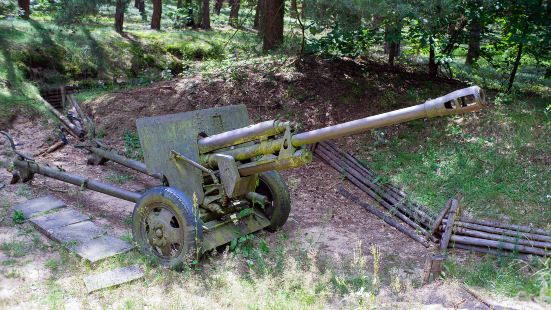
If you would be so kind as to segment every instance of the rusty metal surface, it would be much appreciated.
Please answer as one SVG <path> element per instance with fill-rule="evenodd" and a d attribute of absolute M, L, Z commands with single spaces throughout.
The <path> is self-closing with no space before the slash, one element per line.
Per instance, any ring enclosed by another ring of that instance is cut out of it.
<path fill-rule="evenodd" d="M 198 142 L 201 153 L 204 153 L 234 145 L 238 145 L 246 142 L 265 139 L 278 134 L 284 132 L 286 128 L 290 126 L 290 123 L 276 120 L 269 120 L 271 121 L 266 121 L 245 127 L 226 132 L 200 139 Z"/>
<path fill-rule="evenodd" d="M 21 170 L 39 174 L 84 188 L 100 192 L 114 197 L 133 202 L 137 202 L 141 196 L 139 193 L 134 192 L 108 184 L 94 180 L 89 179 L 52 168 L 33 162 L 16 159 L 13 162 L 16 168 Z"/>
<path fill-rule="evenodd" d="M 217 220 L 204 224 L 207 228 L 204 232 L 204 239 L 201 248 L 201 252 L 203 253 L 230 242 L 234 238 L 246 235 L 264 228 L 270 226 L 270 220 L 264 216 L 261 212 L 255 210 L 252 214 L 241 219 L 237 224 L 231 221 L 225 223 L 221 223 Z"/>
<path fill-rule="evenodd" d="M 152 174 L 157 173 L 164 175 L 171 186 L 179 189 L 191 197 L 196 194 L 199 204 L 203 201 L 204 195 L 202 186 L 203 182 L 202 172 L 190 164 L 182 163 L 176 166 L 170 158 L 170 154 L 173 150 L 187 157 L 196 162 L 200 162 L 199 150 L 197 142 L 200 132 L 209 136 L 248 126 L 249 120 L 245 105 L 236 105 L 161 116 L 142 118 L 136 122 L 148 172 Z"/>

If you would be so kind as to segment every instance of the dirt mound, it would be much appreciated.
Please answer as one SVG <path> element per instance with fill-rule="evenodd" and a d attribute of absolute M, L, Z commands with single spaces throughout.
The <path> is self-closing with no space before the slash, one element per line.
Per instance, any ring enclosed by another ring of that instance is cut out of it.
<path fill-rule="evenodd" d="M 100 131 L 104 131 L 108 139 L 116 140 L 126 131 L 135 131 L 135 120 L 141 117 L 167 114 L 234 104 L 246 104 L 252 121 L 257 122 L 263 120 L 277 118 L 288 118 L 300 122 L 305 128 L 314 128 L 333 124 L 419 103 L 417 97 L 412 95 L 411 89 L 423 88 L 438 89 L 440 94 L 464 86 L 456 82 L 426 82 L 426 77 L 395 69 L 391 70 L 378 64 L 348 60 L 328 61 L 317 58 L 308 58 L 298 66 L 286 64 L 282 65 L 270 63 L 260 65 L 238 64 L 227 70 L 221 69 L 214 73 L 200 74 L 191 77 L 157 83 L 138 89 L 111 93 L 84 104 L 94 118 Z"/>

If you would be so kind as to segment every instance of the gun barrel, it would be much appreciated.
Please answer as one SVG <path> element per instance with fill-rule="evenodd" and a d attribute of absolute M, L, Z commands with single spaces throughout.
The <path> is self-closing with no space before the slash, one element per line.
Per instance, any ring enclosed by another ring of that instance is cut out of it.
<path fill-rule="evenodd" d="M 290 122 L 286 122 L 277 120 L 269 120 L 242 128 L 237 129 L 203 138 L 198 141 L 199 148 L 202 153 L 206 153 L 214 150 L 255 140 L 262 139 L 260 138 L 276 135 L 285 131 L 286 127 L 291 125 Z"/>
<path fill-rule="evenodd" d="M 321 142 L 327 140 L 364 132 L 375 128 L 379 128 L 391 125 L 405 122 L 425 117 L 429 118 L 439 116 L 461 114 L 476 111 L 482 109 L 486 104 L 483 90 L 477 86 L 473 86 L 455 91 L 446 95 L 415 106 L 368 117 L 336 125 L 297 134 L 292 137 L 292 144 L 296 147 Z"/>
<path fill-rule="evenodd" d="M 438 116 L 455 115 L 478 111 L 486 106 L 486 100 L 483 90 L 477 86 L 473 86 L 455 91 L 446 95 L 426 102 L 418 105 L 369 117 L 293 135 L 291 138 L 291 144 L 297 148 L 305 145 L 312 144 L 332 139 L 360 133 L 370 130 L 426 117 L 430 118 Z M 280 138 L 275 140 L 265 141 L 258 144 L 254 144 L 220 152 L 222 154 L 233 156 L 237 161 L 247 160 L 262 155 L 273 154 L 279 151 L 285 142 L 285 139 Z M 210 154 L 202 154 L 201 161 L 209 166 L 215 166 L 216 162 Z"/>

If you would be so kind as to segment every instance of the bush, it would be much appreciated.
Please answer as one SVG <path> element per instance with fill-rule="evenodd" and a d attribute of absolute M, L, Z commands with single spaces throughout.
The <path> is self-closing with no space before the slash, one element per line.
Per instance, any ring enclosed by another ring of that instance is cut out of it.
<path fill-rule="evenodd" d="M 57 4 L 57 12 L 55 16 L 56 21 L 61 24 L 71 24 L 78 23 L 81 18 L 89 16 L 99 14 L 99 6 L 109 4 L 112 2 L 109 0 L 60 0 Z"/>
<path fill-rule="evenodd" d="M 19 12 L 18 6 L 16 2 L 12 0 L 0 0 L 0 18 L 3 18 L 7 16 L 13 15 L 17 15 Z"/>
<path fill-rule="evenodd" d="M 369 29 L 365 28 L 358 30 L 348 31 L 335 26 L 327 35 L 319 39 L 311 40 L 306 47 L 306 52 L 309 53 L 334 55 L 338 57 L 347 56 L 358 56 L 366 54 L 368 47 L 374 43 L 374 34 Z M 310 32 L 316 34 L 318 30 L 315 28 L 310 28 Z"/>

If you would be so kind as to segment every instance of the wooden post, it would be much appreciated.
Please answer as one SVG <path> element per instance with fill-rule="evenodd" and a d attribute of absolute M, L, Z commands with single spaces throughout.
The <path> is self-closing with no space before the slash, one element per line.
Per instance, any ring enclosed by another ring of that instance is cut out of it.
<path fill-rule="evenodd" d="M 438 229 L 444 218 L 449 211 L 451 207 L 453 198 L 452 200 L 451 198 L 450 200 L 448 200 L 445 206 L 440 213 L 434 222 L 429 231 L 429 235 L 433 236 Z"/>
<path fill-rule="evenodd" d="M 423 285 L 429 284 L 439 278 L 442 272 L 442 264 L 445 256 L 441 254 L 432 254 L 426 258 L 423 281 Z"/>
<path fill-rule="evenodd" d="M 459 203 L 458 199 L 453 198 L 455 199 L 452 199 L 451 206 L 448 215 L 448 220 L 446 223 L 445 230 L 442 236 L 440 243 L 440 248 L 443 253 L 445 252 L 448 246 L 453 230 L 454 223 L 459 209 Z"/>

